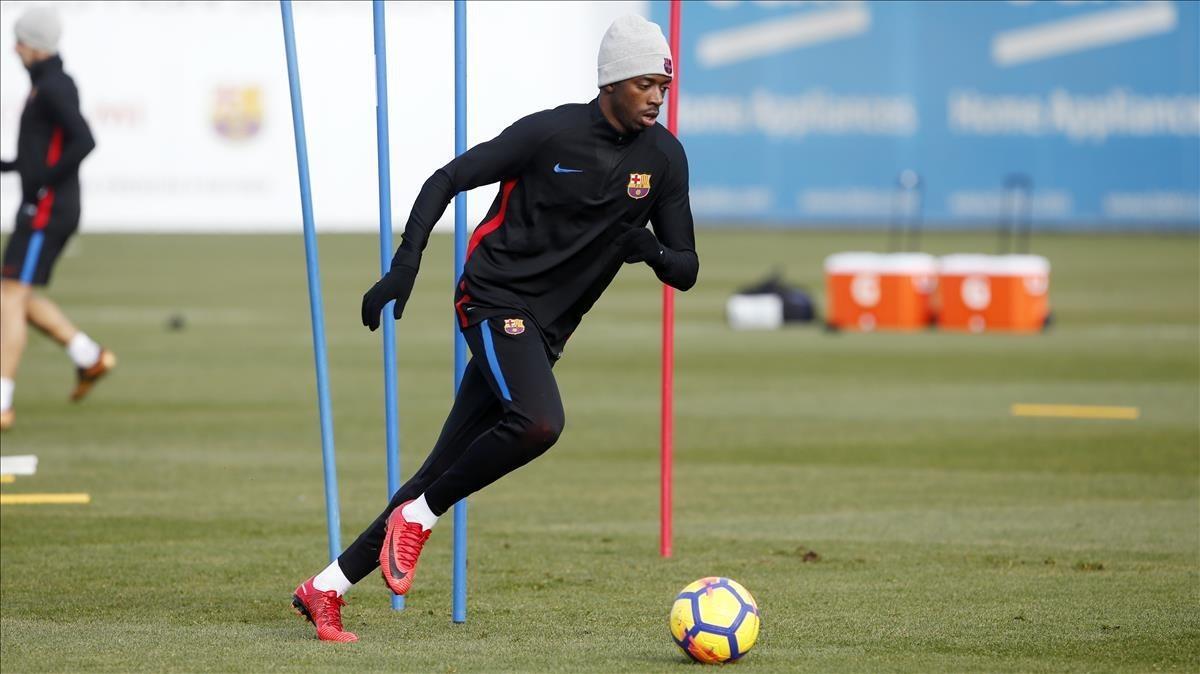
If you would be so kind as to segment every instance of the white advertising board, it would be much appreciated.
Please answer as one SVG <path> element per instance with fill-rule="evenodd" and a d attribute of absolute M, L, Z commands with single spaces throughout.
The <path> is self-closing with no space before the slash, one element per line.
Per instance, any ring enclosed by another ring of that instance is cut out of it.
<path fill-rule="evenodd" d="M 83 165 L 83 227 L 86 231 L 197 232 L 299 231 L 301 225 L 296 161 L 279 3 L 274 2 L 63 2 L 55 3 L 65 26 L 60 50 L 68 73 L 75 77 L 98 147 Z M 374 61 L 371 2 L 296 2 L 294 11 L 317 231 L 374 230 L 378 227 Z M 468 4 L 468 145 L 487 140 L 524 114 L 570 102 L 586 102 L 596 95 L 596 54 L 603 32 L 617 15 L 645 12 L 645 2 L 472 2 Z M 399 232 L 423 180 L 454 156 L 453 6 L 451 2 L 388 2 L 387 22 L 393 221 Z M 29 79 L 14 51 L 13 23 L 32 2 L 0 2 L 0 157 L 12 158 Z M 0 229 L 11 230 L 20 192 L 15 173 L 0 178 Z M 468 220 L 471 226 L 483 218 L 496 190 L 486 186 L 471 193 Z M 453 204 L 441 223 L 452 222 Z"/>

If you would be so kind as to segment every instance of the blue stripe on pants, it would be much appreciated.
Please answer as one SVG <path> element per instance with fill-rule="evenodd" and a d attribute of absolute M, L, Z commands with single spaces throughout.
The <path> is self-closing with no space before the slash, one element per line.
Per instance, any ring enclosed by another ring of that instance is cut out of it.
<path fill-rule="evenodd" d="M 503 398 L 507 401 L 512 402 L 511 396 L 502 372 L 499 366 L 493 343 L 487 319 L 479 323 L 487 360 L 492 373 L 500 389 Z"/>
<path fill-rule="evenodd" d="M 33 280 L 44 239 L 44 231 L 40 230 L 36 230 L 31 235 L 19 279 L 22 284 L 31 285 Z"/>

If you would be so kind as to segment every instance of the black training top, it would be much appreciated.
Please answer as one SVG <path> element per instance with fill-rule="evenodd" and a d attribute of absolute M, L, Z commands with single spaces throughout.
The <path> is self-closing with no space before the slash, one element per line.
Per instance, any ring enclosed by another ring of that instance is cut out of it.
<path fill-rule="evenodd" d="M 432 228 L 456 193 L 498 181 L 502 184 L 488 214 L 470 238 L 464 272 L 457 288 L 455 310 L 463 327 L 516 309 L 534 320 L 551 350 L 556 353 L 618 272 L 625 259 L 612 241 L 625 231 L 651 224 L 664 250 L 655 271 L 663 282 L 684 291 L 695 283 L 698 268 L 688 190 L 688 166 L 682 146 L 672 134 L 657 124 L 637 134 L 621 135 L 608 123 L 595 100 L 588 104 L 569 104 L 523 117 L 491 140 L 477 145 L 442 168 L 425 182 L 414 205 L 392 265 L 416 266 Z"/>
<path fill-rule="evenodd" d="M 21 176 L 23 203 L 35 203 L 42 188 L 54 188 L 59 199 L 79 196 L 78 168 L 84 158 L 96 146 L 92 134 L 80 111 L 79 97 L 75 82 L 64 72 L 61 57 L 53 56 L 30 66 L 31 89 L 20 120 L 16 160 L 0 163 L 0 170 L 17 170 Z"/>

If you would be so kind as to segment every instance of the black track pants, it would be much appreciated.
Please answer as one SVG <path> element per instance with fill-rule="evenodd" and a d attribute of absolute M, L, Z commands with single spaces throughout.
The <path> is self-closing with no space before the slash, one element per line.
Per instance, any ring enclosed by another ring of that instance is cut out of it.
<path fill-rule="evenodd" d="M 440 516 L 456 502 L 538 457 L 555 443 L 564 427 L 564 414 L 549 355 L 538 332 L 516 313 L 513 318 L 495 317 L 464 329 L 464 335 L 472 355 L 450 413 L 435 446 L 422 466 L 393 496 L 387 507 L 339 558 L 339 564 L 349 580 L 356 583 L 378 567 L 378 558 L 390 512 L 402 503 L 424 494 L 432 511 Z"/>

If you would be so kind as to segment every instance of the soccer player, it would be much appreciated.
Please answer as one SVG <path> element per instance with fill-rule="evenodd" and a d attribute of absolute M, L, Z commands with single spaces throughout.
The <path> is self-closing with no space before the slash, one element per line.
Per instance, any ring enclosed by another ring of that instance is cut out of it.
<path fill-rule="evenodd" d="M 292 604 L 316 626 L 318 639 L 354 642 L 358 637 L 342 628 L 342 594 L 380 565 L 387 587 L 400 596 L 409 590 L 421 551 L 439 517 L 455 503 L 539 456 L 555 443 L 564 427 L 564 411 L 552 370 L 569 336 L 625 263 L 646 263 L 663 282 L 684 291 L 694 285 L 698 270 L 688 192 L 688 166 L 679 141 L 655 122 L 672 78 L 672 58 L 660 27 L 636 15 L 617 18 L 603 37 L 598 59 L 598 98 L 587 104 L 569 104 L 523 117 L 494 139 L 476 146 L 437 171 L 422 185 L 389 271 L 366 293 L 362 302 L 362 323 L 375 331 L 386 303 L 395 299 L 394 318 L 399 320 L 410 294 L 430 231 L 456 193 L 499 181 L 500 188 L 487 217 L 470 238 L 463 275 L 457 284 L 454 311 L 472 356 L 441 434 L 423 466 L 398 490 L 382 513 L 334 563 L 296 588 Z"/>
<path fill-rule="evenodd" d="M 64 72 L 62 60 L 57 54 L 62 25 L 53 9 L 33 8 L 25 12 L 15 23 L 16 51 L 31 77 L 31 89 L 20 119 L 16 160 L 0 162 L 0 170 L 19 172 L 22 196 L 13 233 L 5 249 L 0 274 L 0 430 L 6 430 L 14 424 L 14 381 L 27 336 L 27 322 L 62 344 L 76 367 L 77 381 L 70 400 L 80 401 L 98 380 L 116 365 L 116 357 L 75 327 L 55 303 L 32 288 L 47 286 L 55 262 L 78 225 L 80 214 L 79 165 L 95 146 L 94 139 L 80 111 L 79 96 L 73 80 Z"/>

